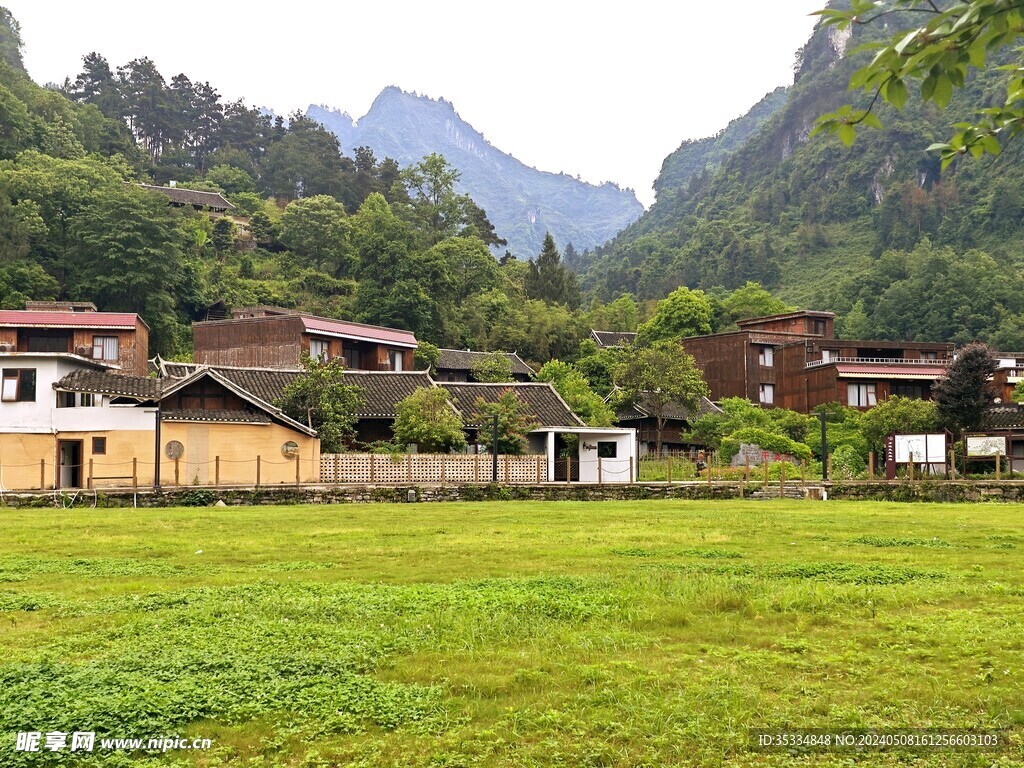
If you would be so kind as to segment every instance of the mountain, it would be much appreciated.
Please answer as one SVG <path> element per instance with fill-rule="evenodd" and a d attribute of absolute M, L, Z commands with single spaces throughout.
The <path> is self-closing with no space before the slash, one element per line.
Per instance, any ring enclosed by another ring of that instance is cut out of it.
<path fill-rule="evenodd" d="M 998 160 L 972 161 L 969 157 L 941 173 L 938 155 L 925 151 L 932 142 L 948 139 L 952 125 L 1005 95 L 1004 74 L 993 67 L 1013 60 L 1011 50 L 992 58 L 992 69 L 973 73 L 945 111 L 912 97 L 901 111 L 875 106 L 885 128 L 862 130 L 851 148 L 826 135 L 810 135 L 818 117 L 850 101 L 866 107 L 867 96 L 847 90 L 850 74 L 871 59 L 858 46 L 914 25 L 913 17 L 903 13 L 847 32 L 819 25 L 798 55 L 797 75 L 780 108 L 760 124 L 739 147 L 723 158 L 711 155 L 712 141 L 686 144 L 664 162 L 655 205 L 614 240 L 586 255 L 580 265 L 582 288 L 593 297 L 608 300 L 628 291 L 641 299 L 662 298 L 680 285 L 709 290 L 735 288 L 756 279 L 792 305 L 839 312 L 841 329 L 852 328 L 884 338 L 926 340 L 997 338 L 1001 344 L 1024 344 L 1024 299 L 1013 295 L 1024 286 L 1024 160 L 1020 141 L 1010 142 Z M 698 172 L 712 157 L 721 165 L 712 173 Z M 757 123 L 764 100 L 742 121 Z"/>
<path fill-rule="evenodd" d="M 692 178 L 706 169 L 710 172 L 718 168 L 725 159 L 748 141 L 764 123 L 786 104 L 787 88 L 780 87 L 766 95 L 744 115 L 730 122 L 728 126 L 713 136 L 700 139 L 684 141 L 679 148 L 664 160 L 659 176 L 654 185 L 658 194 L 685 187 Z"/>
<path fill-rule="evenodd" d="M 484 209 L 499 235 L 509 242 L 508 248 L 519 258 L 531 258 L 540 253 L 545 233 L 549 230 L 562 250 L 571 242 L 577 251 L 591 249 L 609 240 L 640 216 L 644 209 L 633 193 L 608 182 L 599 186 L 586 183 L 567 175 L 544 172 L 530 167 L 491 145 L 483 135 L 460 117 L 451 103 L 409 93 L 392 86 L 381 91 L 366 115 L 355 122 L 349 114 L 312 104 L 306 114 L 336 134 L 346 154 L 359 146 L 369 146 L 378 157 L 391 157 L 404 167 L 434 152 L 443 155 L 461 173 L 460 192 L 468 194 Z"/>

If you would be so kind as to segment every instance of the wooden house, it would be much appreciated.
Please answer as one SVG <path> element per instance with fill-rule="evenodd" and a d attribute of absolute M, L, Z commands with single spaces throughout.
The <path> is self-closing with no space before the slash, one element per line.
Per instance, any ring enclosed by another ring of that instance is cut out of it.
<path fill-rule="evenodd" d="M 181 188 L 172 181 L 170 186 L 159 186 L 143 184 L 138 185 L 143 189 L 165 196 L 173 207 L 188 208 L 213 214 L 224 214 L 236 207 L 219 193 Z"/>
<path fill-rule="evenodd" d="M 475 375 L 476 367 L 490 358 L 493 353 L 466 350 L 440 349 L 440 355 L 437 363 L 434 367 L 436 371 L 435 380 L 439 382 L 477 382 Z M 530 381 L 533 377 L 534 371 L 514 352 L 502 353 L 507 356 L 511 364 L 511 373 L 513 380 L 521 382 Z"/>
<path fill-rule="evenodd" d="M 590 339 L 593 340 L 598 348 L 615 348 L 634 343 L 637 335 L 635 332 L 622 332 L 602 331 L 591 329 Z"/>
<path fill-rule="evenodd" d="M 722 413 L 722 410 L 707 398 L 702 398 L 696 413 L 679 404 L 670 403 L 663 413 L 665 421 L 661 434 L 661 449 L 663 453 L 687 452 L 704 447 L 703 443 L 693 440 L 689 435 L 694 421 L 701 416 L 714 413 Z M 618 426 L 634 428 L 637 432 L 639 456 L 656 453 L 658 438 L 657 422 L 649 397 L 640 397 L 636 402 L 622 406 L 617 410 L 615 422 Z"/>
<path fill-rule="evenodd" d="M 684 350 L 693 355 L 711 390 L 711 398 L 742 397 L 767 407 L 783 407 L 807 413 L 818 405 L 833 402 L 865 409 L 893 395 L 930 399 L 932 385 L 944 372 L 952 357 L 953 345 L 940 343 L 837 340 L 834 335 L 834 314 L 828 312 L 796 311 L 737 322 L 739 331 L 682 339 Z"/>
<path fill-rule="evenodd" d="M 414 368 L 413 354 L 417 344 L 414 334 L 409 331 L 319 317 L 273 306 L 260 306 L 234 309 L 231 318 L 193 323 L 195 359 L 197 363 L 214 366 L 297 369 L 304 354 L 320 359 L 342 358 L 346 367 L 355 370 L 384 371 L 410 371 Z"/>
<path fill-rule="evenodd" d="M 147 374 L 149 326 L 135 313 L 97 312 L 94 304 L 83 302 L 30 302 L 27 310 L 0 310 L 0 353 L 51 353 L 68 354 L 103 363 L 117 372 L 130 375 L 143 375 Z"/>

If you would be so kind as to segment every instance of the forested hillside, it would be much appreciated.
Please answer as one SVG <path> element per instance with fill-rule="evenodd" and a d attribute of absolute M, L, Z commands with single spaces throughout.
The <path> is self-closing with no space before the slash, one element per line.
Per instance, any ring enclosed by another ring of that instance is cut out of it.
<path fill-rule="evenodd" d="M 759 280 L 791 304 L 840 313 L 839 330 L 849 336 L 926 340 L 986 339 L 1005 349 L 1024 349 L 1024 281 L 1021 277 L 1024 176 L 1019 142 L 994 161 L 961 161 L 940 174 L 939 157 L 924 150 L 930 143 L 946 139 L 951 124 L 1003 96 L 1000 72 L 975 73 L 944 112 L 911 98 L 902 112 L 878 107 L 884 130 L 864 130 L 849 149 L 827 135 L 809 136 L 817 117 L 858 96 L 847 89 L 850 73 L 865 62 L 868 53 L 843 55 L 869 39 L 889 35 L 913 22 L 912 17 L 893 15 L 849 33 L 819 27 L 799 55 L 796 78 L 783 107 L 712 173 L 698 172 L 692 164 L 681 174 L 678 162 L 666 161 L 657 204 L 611 243 L 583 256 L 582 288 L 604 299 L 628 290 L 641 298 L 662 297 L 677 286 L 732 289 L 748 280 Z"/>
<path fill-rule="evenodd" d="M 401 171 L 394 159 L 380 158 L 364 147 L 346 156 L 333 133 L 300 114 L 282 122 L 240 101 L 225 104 L 213 84 L 181 74 L 165 79 L 154 62 L 144 57 L 114 67 L 96 52 L 84 57 L 82 71 L 54 90 L 34 84 L 21 66 L 21 43 L 16 21 L 4 10 L 0 31 L 0 304 L 6 308 L 22 308 L 26 299 L 91 300 L 103 311 L 138 311 L 153 329 L 151 352 L 187 356 L 191 347 L 190 322 L 221 315 L 234 305 L 277 304 L 341 318 L 411 329 L 424 341 L 446 346 L 514 350 L 534 362 L 572 355 L 593 322 L 616 325 L 601 305 L 582 311 L 574 277 L 553 247 L 529 261 L 495 258 L 487 247 L 499 241 L 485 211 L 458 190 L 459 174 L 442 156 L 429 155 Z M 136 182 L 164 185 L 173 179 L 179 188 L 220 191 L 236 206 L 227 218 L 169 205 L 166 196 L 141 188 Z M 637 323 L 635 304 L 623 324 Z"/>
<path fill-rule="evenodd" d="M 491 145 L 479 131 L 462 119 L 450 102 L 410 93 L 391 86 L 381 92 L 366 115 L 355 122 L 347 114 L 313 105 L 306 112 L 306 116 L 323 124 L 339 138 L 343 150 L 360 146 L 370 147 L 377 155 L 393 157 L 402 168 L 432 153 L 442 154 L 462 174 L 457 187 L 486 209 L 498 235 L 507 242 L 508 249 L 519 258 L 528 258 L 540 252 L 546 233 L 550 231 L 558 245 L 582 250 L 603 244 L 640 216 L 644 209 L 630 190 L 623 190 L 613 184 L 592 185 L 562 173 L 550 173 L 531 168 Z"/>

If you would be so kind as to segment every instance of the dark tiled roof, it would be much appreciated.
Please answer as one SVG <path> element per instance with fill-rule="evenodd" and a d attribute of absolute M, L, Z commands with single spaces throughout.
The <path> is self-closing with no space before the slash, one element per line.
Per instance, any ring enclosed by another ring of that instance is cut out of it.
<path fill-rule="evenodd" d="M 983 429 L 988 430 L 1024 430 L 1024 408 L 1015 403 L 1009 403 L 991 406 L 985 410 Z"/>
<path fill-rule="evenodd" d="M 346 383 L 360 387 L 363 403 L 356 415 L 362 418 L 395 418 L 397 414 L 397 404 L 418 389 L 433 387 L 434 383 L 426 372 L 404 372 L 347 370 L 345 375 Z M 210 368 L 242 389 L 270 405 L 283 396 L 285 388 L 303 373 L 295 370 L 219 367 Z M 179 378 L 189 375 L 200 367 L 194 364 L 164 363 L 163 369 L 167 376 Z"/>
<path fill-rule="evenodd" d="M 482 360 L 486 360 L 493 353 L 450 349 L 441 349 L 439 358 L 436 368 L 440 370 L 454 370 L 471 372 Z M 515 352 L 505 353 L 512 363 L 512 374 L 532 376 L 534 372 Z"/>
<path fill-rule="evenodd" d="M 615 332 L 592 330 L 592 334 L 600 347 L 615 347 L 634 342 L 637 334 L 634 332 Z"/>
<path fill-rule="evenodd" d="M 162 379 L 124 375 L 98 371 L 77 370 L 67 375 L 54 385 L 54 389 L 70 391 L 133 397 L 145 399 L 159 399 L 162 387 Z"/>
<path fill-rule="evenodd" d="M 505 391 L 511 389 L 527 405 L 527 414 L 537 422 L 539 427 L 582 426 L 583 422 L 572 412 L 550 384 L 544 383 L 524 383 L 520 382 L 492 384 L 460 383 L 437 383 L 449 392 L 455 405 L 462 414 L 467 427 L 474 424 L 477 398 L 483 398 L 485 402 L 496 402 Z"/>
<path fill-rule="evenodd" d="M 235 207 L 219 193 L 193 190 L 177 187 L 159 186 L 140 184 L 142 188 L 148 191 L 160 193 L 164 195 L 174 204 L 211 208 L 217 210 L 224 210 Z"/>
<path fill-rule="evenodd" d="M 698 407 L 696 416 L 681 404 L 669 403 L 664 411 L 664 416 L 669 419 L 690 422 L 696 418 L 712 413 L 722 413 L 722 410 L 707 398 L 702 398 Z M 651 416 L 652 412 L 649 396 L 644 395 L 637 402 L 619 409 L 615 418 L 620 422 L 643 419 Z"/>
<path fill-rule="evenodd" d="M 218 409 L 212 410 L 190 409 L 166 410 L 161 412 L 161 419 L 167 421 L 247 423 L 269 424 L 273 422 L 270 416 L 263 412 L 243 410 L 230 410 Z"/>

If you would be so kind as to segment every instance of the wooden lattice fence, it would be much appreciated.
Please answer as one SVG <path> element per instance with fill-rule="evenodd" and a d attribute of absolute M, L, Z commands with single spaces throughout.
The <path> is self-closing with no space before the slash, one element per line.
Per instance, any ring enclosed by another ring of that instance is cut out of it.
<path fill-rule="evenodd" d="M 341 454 L 321 454 L 321 483 L 374 483 L 391 484 L 410 483 L 449 484 L 488 482 L 523 484 L 548 482 L 548 470 L 546 457 L 542 455 L 510 456 L 499 455 L 497 478 L 492 477 L 492 456 L 477 454 L 375 454 L 343 453 Z"/>

